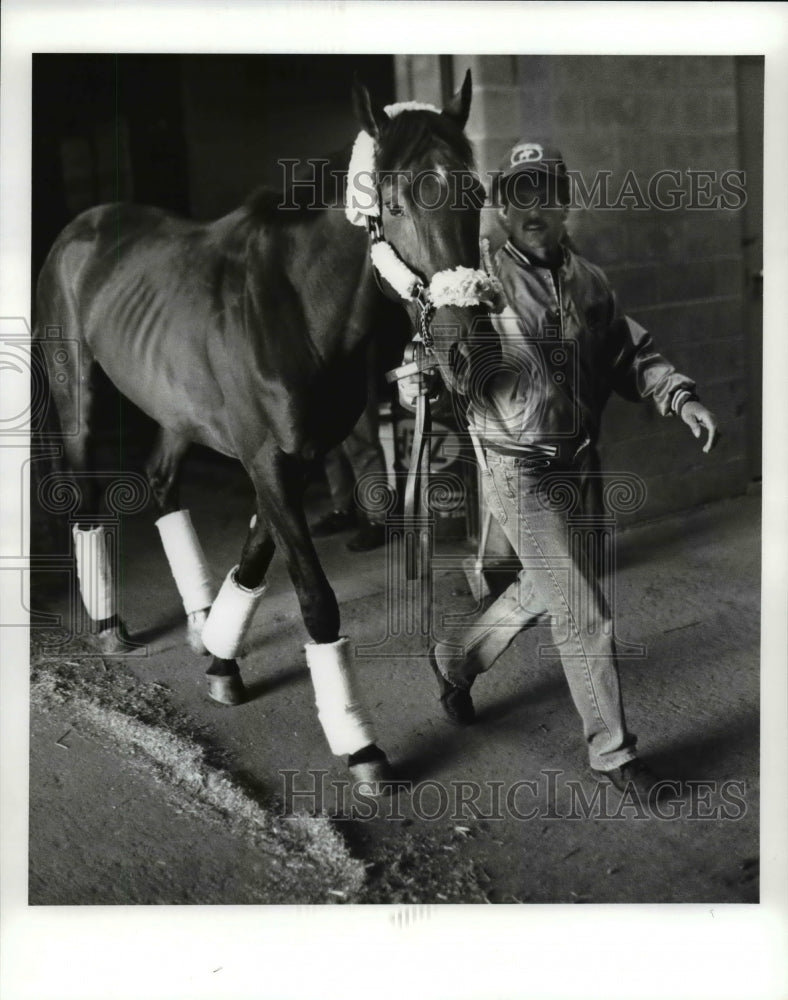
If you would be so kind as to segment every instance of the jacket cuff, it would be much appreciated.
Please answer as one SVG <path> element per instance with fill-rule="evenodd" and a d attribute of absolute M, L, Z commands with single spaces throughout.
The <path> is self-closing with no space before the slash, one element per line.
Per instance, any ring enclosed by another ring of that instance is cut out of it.
<path fill-rule="evenodd" d="M 695 392 L 686 388 L 681 388 L 676 390 L 671 398 L 670 412 L 679 416 L 684 405 L 690 401 L 699 401 L 699 398 Z"/>

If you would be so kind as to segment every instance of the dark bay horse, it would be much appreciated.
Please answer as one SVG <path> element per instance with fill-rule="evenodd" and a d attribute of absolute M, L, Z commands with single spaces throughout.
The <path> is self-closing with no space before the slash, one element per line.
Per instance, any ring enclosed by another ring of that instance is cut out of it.
<path fill-rule="evenodd" d="M 157 523 L 187 612 L 213 658 L 208 674 L 211 697 L 231 705 L 244 699 L 236 656 L 276 547 L 284 557 L 311 641 L 306 648 L 321 721 L 334 754 L 346 755 L 353 774 L 376 780 L 386 775 L 386 757 L 376 745 L 371 723 L 354 694 L 337 602 L 312 543 L 302 507 L 303 463 L 344 440 L 362 411 L 366 392 L 365 357 L 376 311 L 391 298 L 402 303 L 416 326 L 425 297 L 405 300 L 372 268 L 369 227 L 350 224 L 341 200 L 326 199 L 327 184 L 310 191 L 263 192 L 227 216 L 207 225 L 186 221 L 154 208 L 120 204 L 104 205 L 83 213 L 64 230 L 49 253 L 38 282 L 36 335 L 49 365 L 52 396 L 63 425 L 79 427 L 76 436 L 64 438 L 67 465 L 77 474 L 91 468 L 91 371 L 98 364 L 116 387 L 158 424 L 158 437 L 145 470 L 161 517 Z M 375 227 L 425 290 L 436 273 L 479 268 L 479 188 L 470 145 L 463 133 L 471 102 L 470 74 L 459 91 L 441 111 L 402 105 L 392 117 L 357 83 L 353 95 L 357 120 L 374 144 L 373 188 L 379 209 Z M 239 560 L 217 596 L 207 596 L 199 545 L 178 504 L 178 472 L 185 450 L 194 441 L 241 461 L 255 488 L 257 507 Z M 83 600 L 104 643 L 123 642 L 123 629 L 115 614 L 100 536 L 93 536 L 100 499 L 97 490 L 83 489 L 74 537 Z M 463 301 L 430 307 L 436 328 L 453 331 L 434 346 L 445 378 L 456 379 L 469 354 L 460 349 L 485 305 Z M 81 345 L 64 378 L 52 375 L 55 345 L 41 332 L 54 325 Z M 348 150 L 330 162 L 329 176 L 348 174 Z M 450 177 L 460 177 L 465 200 L 444 197 Z M 419 199 L 414 194 L 413 176 L 426 175 Z"/>

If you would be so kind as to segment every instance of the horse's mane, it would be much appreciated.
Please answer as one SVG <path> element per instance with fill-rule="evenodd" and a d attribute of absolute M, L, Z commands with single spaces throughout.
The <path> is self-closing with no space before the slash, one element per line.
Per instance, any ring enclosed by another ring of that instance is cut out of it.
<path fill-rule="evenodd" d="M 408 111 L 395 116 L 382 134 L 377 149 L 377 165 L 380 172 L 427 169 L 441 166 L 451 171 L 473 169 L 474 157 L 470 142 L 457 126 L 445 116 L 426 111 Z M 349 163 L 352 145 L 348 145 L 331 155 L 322 170 L 316 170 L 313 163 L 306 161 L 293 173 L 296 181 L 310 181 L 309 185 L 296 184 L 280 189 L 265 187 L 258 188 L 250 195 L 245 204 L 249 220 L 252 224 L 305 222 L 319 218 L 326 209 L 342 207 L 344 178 Z"/>
<path fill-rule="evenodd" d="M 352 145 L 348 144 L 341 150 L 328 157 L 321 158 L 325 164 L 322 170 L 315 167 L 313 163 L 305 161 L 294 172 L 294 181 L 309 182 L 308 187 L 301 184 L 291 185 L 278 189 L 267 187 L 259 187 L 248 197 L 245 206 L 252 222 L 286 224 L 290 222 L 302 222 L 316 219 L 328 208 L 343 206 L 343 179 L 348 167 Z"/>

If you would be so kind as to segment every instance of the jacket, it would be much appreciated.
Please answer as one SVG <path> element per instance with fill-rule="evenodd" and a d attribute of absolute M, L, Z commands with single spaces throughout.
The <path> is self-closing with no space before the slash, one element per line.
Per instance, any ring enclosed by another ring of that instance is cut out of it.
<path fill-rule="evenodd" d="M 494 319 L 501 346 L 500 363 L 482 379 L 475 379 L 477 389 L 468 396 L 468 428 L 486 448 L 506 452 L 539 452 L 570 462 L 580 449 L 597 444 L 603 409 L 612 391 L 631 401 L 651 400 L 663 416 L 677 411 L 688 398 L 695 398 L 695 382 L 680 373 L 657 352 L 646 329 L 620 312 L 615 296 L 602 270 L 567 248 L 563 248 L 563 261 L 556 271 L 534 265 L 509 242 L 495 255 L 495 269 L 510 306 Z"/>

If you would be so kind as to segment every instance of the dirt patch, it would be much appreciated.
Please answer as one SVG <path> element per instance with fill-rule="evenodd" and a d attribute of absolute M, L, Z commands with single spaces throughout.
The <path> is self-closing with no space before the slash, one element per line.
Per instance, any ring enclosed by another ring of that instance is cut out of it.
<path fill-rule="evenodd" d="M 188 719 L 173 708 L 162 685 L 139 683 L 117 659 L 110 666 L 87 646 L 70 641 L 68 658 L 47 654 L 39 636 L 33 635 L 31 646 L 31 711 L 45 713 L 65 706 L 81 736 L 87 734 L 100 741 L 108 755 L 114 753 L 128 758 L 167 792 L 161 799 L 161 808 L 173 808 L 200 817 L 264 856 L 266 862 L 257 902 L 324 903 L 356 900 L 364 881 L 364 864 L 352 857 L 346 845 L 327 818 L 300 814 L 289 818 L 276 816 L 223 769 L 203 734 L 197 734 Z M 90 810 L 97 808 L 93 791 L 86 783 L 85 794 L 91 796 Z M 135 856 L 118 843 L 118 858 Z M 73 802 L 73 815 L 78 815 L 85 803 Z M 148 826 L 156 824 L 156 815 L 149 815 Z M 190 845 L 183 842 L 179 849 L 189 851 Z M 72 766 L 79 768 L 79 759 L 75 757 Z M 33 838 L 43 833 L 32 829 Z"/>
<path fill-rule="evenodd" d="M 367 882 L 360 896 L 360 902 L 398 904 L 439 903 L 490 903 L 485 885 L 490 881 L 481 866 L 461 855 L 463 834 L 453 830 L 426 833 L 406 831 L 395 834 L 397 842 L 377 843 L 365 851 L 370 859 L 367 863 Z"/>
<path fill-rule="evenodd" d="M 459 855 L 463 833 L 449 828 L 426 833 L 399 828 L 381 841 L 368 828 L 335 815 L 299 812 L 290 815 L 250 777 L 233 774 L 230 756 L 217 750 L 211 735 L 171 703 L 166 685 L 140 681 L 120 658 L 104 659 L 83 639 L 68 638 L 67 654 L 56 652 L 66 633 L 33 631 L 31 638 L 31 798 L 30 903 L 47 905 L 149 903 L 358 903 L 487 902 L 483 869 Z"/>

